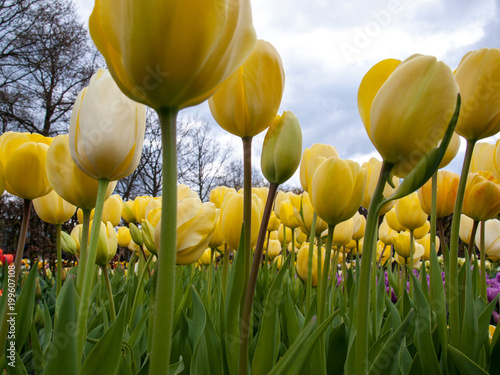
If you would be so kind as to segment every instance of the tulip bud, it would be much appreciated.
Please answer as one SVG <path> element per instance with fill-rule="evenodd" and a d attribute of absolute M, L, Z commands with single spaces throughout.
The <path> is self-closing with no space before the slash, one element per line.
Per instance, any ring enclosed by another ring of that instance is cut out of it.
<path fill-rule="evenodd" d="M 498 215 L 500 211 L 500 179 L 498 179 L 490 172 L 481 171 L 474 173 L 469 173 L 464 195 L 464 199 L 463 203 L 462 212 L 473 219 L 479 221 L 483 221 L 491 219 Z"/>
<path fill-rule="evenodd" d="M 134 201 L 130 201 L 123 202 L 121 215 L 124 220 L 128 223 L 133 223 L 137 222 L 135 218 L 134 211 Z"/>
<path fill-rule="evenodd" d="M 308 269 L 308 261 L 309 247 L 309 243 L 304 242 L 301 247 L 297 254 L 297 259 L 296 270 L 298 275 L 304 282 L 307 281 Z M 313 246 L 313 250 L 312 275 L 312 286 L 317 286 L 317 271 L 318 253 L 317 246 Z M 324 264 L 324 260 L 325 252 L 323 248 L 321 248 L 321 265 L 323 269 Z"/>
<path fill-rule="evenodd" d="M 281 253 L 282 249 L 281 243 L 280 240 L 270 240 L 269 243 L 267 251 L 268 255 L 271 260 L 275 258 Z"/>
<path fill-rule="evenodd" d="M 77 254 L 78 250 L 78 247 L 76 242 L 72 236 L 67 233 L 63 231 L 61 231 L 61 246 L 62 250 L 68 254 L 73 255 Z"/>
<path fill-rule="evenodd" d="M 356 241 L 359 241 L 362 237 L 363 239 L 365 231 L 366 225 L 366 218 L 358 212 L 356 212 L 352 219 L 353 221 L 353 232 L 352 239 Z"/>
<path fill-rule="evenodd" d="M 37 214 L 41 220 L 54 225 L 62 224 L 71 218 L 74 214 L 76 210 L 76 207 L 59 196 L 53 189 L 51 192 L 46 195 L 33 200 L 33 205 Z"/>
<path fill-rule="evenodd" d="M 287 181 L 295 172 L 300 164 L 302 145 L 302 134 L 299 122 L 295 115 L 289 111 L 285 111 L 282 116 L 276 116 L 276 118 L 266 133 L 262 150 L 261 165 L 263 175 L 270 183 L 281 184 Z"/>
<path fill-rule="evenodd" d="M 105 223 L 109 221 L 114 227 L 118 226 L 121 218 L 122 206 L 122 199 L 119 194 L 115 194 L 106 199 L 104 204 L 101 221 Z"/>
<path fill-rule="evenodd" d="M 117 233 L 118 245 L 121 247 L 127 248 L 131 241 L 132 241 L 129 228 L 123 226 L 118 228 Z"/>
<path fill-rule="evenodd" d="M 105 224 L 101 222 L 101 227 L 100 227 L 98 243 L 95 263 L 101 266 L 105 266 L 112 260 L 116 253 L 118 244 L 117 235 L 115 229 L 109 221 Z"/>
<path fill-rule="evenodd" d="M 157 249 L 154 242 L 154 238 L 155 228 L 146 220 L 144 218 L 141 222 L 141 228 L 142 238 L 144 242 L 144 244 L 148 250 L 150 252 L 156 255 L 158 255 L 157 253 Z"/>
<path fill-rule="evenodd" d="M 129 230 L 132 241 L 136 244 L 140 246 L 142 246 L 144 242 L 141 232 L 138 228 L 134 223 L 130 222 L 129 225 Z"/>

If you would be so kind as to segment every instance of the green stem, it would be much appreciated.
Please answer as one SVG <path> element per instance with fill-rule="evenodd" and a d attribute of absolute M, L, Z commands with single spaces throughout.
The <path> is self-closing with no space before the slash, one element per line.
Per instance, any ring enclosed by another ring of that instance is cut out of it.
<path fill-rule="evenodd" d="M 467 145 L 460 179 L 457 194 L 452 221 L 452 225 L 450 239 L 449 268 L 449 288 L 448 292 L 449 320 L 451 339 L 452 344 L 458 347 L 460 340 L 459 304 L 458 271 L 458 257 L 459 231 L 461 215 L 466 183 L 470 166 L 473 151 L 476 141 L 474 140 L 467 140 Z"/>
<path fill-rule="evenodd" d="M 77 348 L 78 358 L 81 358 L 83 353 L 83 348 L 86 338 L 87 323 L 90 309 L 90 299 L 94 278 L 95 262 L 99 237 L 100 227 L 106 192 L 109 182 L 107 179 L 99 179 L 95 211 L 92 225 L 87 257 L 86 266 L 81 292 L 76 331 L 77 343 Z"/>
<path fill-rule="evenodd" d="M 242 137 L 243 147 L 244 182 L 244 221 L 243 225 L 244 229 L 244 274 L 242 298 L 240 306 L 244 306 L 244 301 L 248 284 L 250 272 L 251 256 L 251 227 L 252 205 L 252 176 L 251 171 L 252 165 L 251 161 L 252 149 L 252 137 Z"/>
<path fill-rule="evenodd" d="M 432 251 L 434 244 L 434 250 L 436 245 L 436 229 L 437 217 L 436 219 L 437 211 L 437 187 L 438 170 L 433 175 L 431 181 L 431 209 L 430 222 L 431 226 L 430 231 L 430 250 Z"/>
<path fill-rule="evenodd" d="M 136 311 L 140 296 L 143 292 L 143 288 L 142 284 L 146 274 L 148 267 L 143 267 L 138 280 L 136 291 L 135 293 L 130 316 L 130 321 L 128 326 L 133 327 L 133 323 L 135 315 L 135 311 Z M 154 256 L 152 253 L 148 258 L 148 259 L 146 264 L 149 265 L 151 263 Z"/>
<path fill-rule="evenodd" d="M 325 263 L 322 272 L 321 283 L 318 279 L 318 285 L 321 284 L 321 288 L 319 293 L 318 302 L 318 315 L 317 325 L 321 324 L 326 318 L 325 314 L 327 301 L 327 287 L 329 271 L 332 246 L 332 242 L 335 226 L 336 225 L 328 225 L 328 234 L 326 246 Z M 320 251 L 318 254 L 318 260 L 320 257 Z"/>
<path fill-rule="evenodd" d="M 112 322 L 116 319 L 116 315 L 113 296 L 108 270 L 108 265 L 101 267 L 107 291 L 109 301 L 110 311 L 110 322 Z"/>
<path fill-rule="evenodd" d="M 410 262 L 409 267 L 410 275 L 409 273 L 410 291 L 410 298 L 414 299 L 413 298 L 413 288 L 414 288 L 412 275 L 414 266 L 414 246 L 415 248 L 414 239 L 414 231 L 412 228 L 410 231 Z M 406 284 L 406 279 L 405 282 Z"/>
<path fill-rule="evenodd" d="M 475 255 L 475 251 L 473 251 L 474 248 L 474 244 L 478 227 L 479 223 L 479 221 L 475 220 L 474 219 L 469 240 L 468 248 L 468 252 L 469 258 L 472 263 L 473 260 L 472 258 L 473 252 Z"/>
<path fill-rule="evenodd" d="M 446 260 L 449 255 L 449 251 L 446 248 L 446 238 L 445 238 L 443 221 L 442 217 L 437 220 L 437 224 L 439 228 L 440 244 L 441 249 L 441 253 L 443 257 L 443 262 L 444 264 Z"/>
<path fill-rule="evenodd" d="M 279 184 L 271 183 L 269 189 L 266 205 L 264 211 L 253 259 L 251 270 L 249 277 L 244 303 L 242 319 L 242 323 L 240 329 L 240 338 L 241 336 L 239 359 L 239 375 L 246 375 L 248 366 L 247 360 L 248 356 L 248 346 L 250 322 L 254 295 L 258 271 L 261 263 L 264 240 L 265 240 L 267 228 L 272 209 L 272 207 L 277 190 Z"/>
<path fill-rule="evenodd" d="M 77 291 L 81 294 L 83 286 L 85 272 L 87 263 L 88 253 L 88 248 L 89 232 L 90 222 L 91 210 L 83 210 L 83 219 L 81 231 L 80 250 L 80 256 L 78 266 L 76 285 Z"/>
<path fill-rule="evenodd" d="M 211 310 L 211 302 L 212 286 L 212 282 L 214 267 L 214 259 L 215 249 L 211 247 L 210 252 L 210 260 L 208 278 L 209 276 L 207 291 L 207 297 L 208 297 L 207 302 L 207 306 L 209 313 Z"/>
<path fill-rule="evenodd" d="M 162 201 L 161 224 L 161 239 L 158 251 L 157 272 L 156 303 L 153 322 L 154 327 L 151 345 L 151 354 L 150 373 L 159 375 L 168 373 L 172 340 L 172 336 L 174 309 L 175 283 L 176 267 L 177 209 L 177 165 L 176 142 L 176 121 L 178 110 L 173 108 L 158 110 L 162 131 L 162 148 L 163 152 L 162 161 L 163 165 L 162 176 Z"/>
<path fill-rule="evenodd" d="M 224 298 L 225 299 L 227 287 L 228 275 L 229 264 L 230 258 L 230 254 L 231 250 L 229 248 L 227 244 L 224 244 L 225 248 L 224 249 L 223 261 L 222 276 L 222 291 Z"/>
<path fill-rule="evenodd" d="M 356 374 L 367 374 L 368 359 L 369 335 L 368 328 L 369 319 L 367 319 L 369 312 L 370 279 L 371 269 L 372 252 L 374 248 L 373 244 L 376 240 L 380 208 L 380 204 L 383 199 L 383 192 L 386 182 L 385 175 L 390 173 L 393 164 L 384 161 L 382 165 L 380 176 L 369 207 L 362 251 L 363 259 L 361 263 L 359 281 L 357 304 L 357 322 L 356 345 Z"/>
<path fill-rule="evenodd" d="M 487 290 L 486 281 L 487 277 L 486 273 L 486 269 L 485 246 L 485 221 L 481 221 L 480 234 L 480 242 L 481 276 L 481 295 L 484 301 L 487 302 Z"/>
<path fill-rule="evenodd" d="M 62 263 L 61 242 L 61 224 L 57 224 L 56 227 L 56 240 L 57 262 L 57 275 L 56 294 L 56 298 L 59 294 L 62 286 Z"/>
<path fill-rule="evenodd" d="M 307 270 L 306 293 L 306 311 L 308 312 L 311 305 L 312 299 L 312 274 L 313 256 L 314 242 L 317 219 L 317 215 L 314 211 L 311 227 L 311 231 L 309 237 L 309 242 L 308 265 Z"/>

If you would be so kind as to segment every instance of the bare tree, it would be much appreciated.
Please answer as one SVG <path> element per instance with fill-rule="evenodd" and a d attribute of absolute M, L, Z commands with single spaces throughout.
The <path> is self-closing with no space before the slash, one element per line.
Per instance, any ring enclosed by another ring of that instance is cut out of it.
<path fill-rule="evenodd" d="M 29 7 L 25 8 L 24 18 L 29 21 L 28 25 L 19 29 L 6 29 L 4 36 L 6 52 L 10 54 L 2 62 L 2 77 L 0 115 L 3 131 L 18 130 L 52 136 L 67 131 L 71 109 L 77 94 L 88 82 L 98 65 L 102 64 L 97 51 L 90 41 L 87 31 L 79 19 L 72 2 L 67 0 L 32 0 Z"/>

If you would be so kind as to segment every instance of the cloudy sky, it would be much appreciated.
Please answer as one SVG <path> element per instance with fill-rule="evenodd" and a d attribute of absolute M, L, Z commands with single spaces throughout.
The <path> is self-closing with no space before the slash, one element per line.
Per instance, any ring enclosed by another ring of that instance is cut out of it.
<path fill-rule="evenodd" d="M 355 160 L 361 163 L 378 154 L 366 134 L 357 110 L 357 91 L 364 74 L 377 62 L 386 58 L 404 59 L 415 53 L 433 55 L 455 69 L 464 54 L 471 50 L 486 47 L 500 47 L 500 0 L 378 0 L 374 1 L 352 0 L 348 1 L 324 0 L 252 0 L 253 19 L 258 38 L 263 39 L 273 44 L 281 55 L 285 71 L 285 90 L 280 111 L 290 110 L 299 118 L 303 133 L 303 149 L 315 143 L 327 143 L 336 147 L 341 157 Z M 212 123 L 217 136 L 225 142 L 234 142 L 236 150 L 241 149 L 239 140 L 223 132 L 214 121 L 206 103 L 184 110 L 181 115 L 198 114 Z M 87 21 L 93 6 L 93 0 L 77 0 L 82 18 Z M 254 138 L 254 163 L 258 163 L 264 134 Z M 459 173 L 465 145 L 462 141 L 462 151 L 448 168 Z M 297 175 L 291 183 L 299 185 Z"/>

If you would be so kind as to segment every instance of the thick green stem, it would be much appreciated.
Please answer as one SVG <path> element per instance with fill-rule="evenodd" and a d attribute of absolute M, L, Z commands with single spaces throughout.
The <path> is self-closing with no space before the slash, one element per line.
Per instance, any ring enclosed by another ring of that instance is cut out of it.
<path fill-rule="evenodd" d="M 174 311 L 175 280 L 176 268 L 177 206 L 177 165 L 176 142 L 176 121 L 178 110 L 173 108 L 167 108 L 158 111 L 162 132 L 162 147 L 163 153 L 162 160 L 163 164 L 162 185 L 161 239 L 158 251 L 156 296 L 156 303 L 153 322 L 154 327 L 152 339 L 150 373 L 156 375 L 167 374 L 170 360 Z"/>
<path fill-rule="evenodd" d="M 461 215 L 466 183 L 471 161 L 473 151 L 476 141 L 474 140 L 467 140 L 467 144 L 465 156 L 458 188 L 452 222 L 450 241 L 449 266 L 449 288 L 448 292 L 449 320 L 451 339 L 453 345 L 458 347 L 460 340 L 459 302 L 458 273 L 458 257 L 459 231 Z"/>
<path fill-rule="evenodd" d="M 90 220 L 91 214 L 91 210 L 83 210 L 83 219 L 81 232 L 80 249 L 80 254 L 78 266 L 76 285 L 77 291 L 81 294 L 87 262 L 88 254 L 88 247 Z"/>
<path fill-rule="evenodd" d="M 394 165 L 384 161 L 382 165 L 380 176 L 369 207 L 362 251 L 363 259 L 361 263 L 359 280 L 357 306 L 357 322 L 356 345 L 356 374 L 367 374 L 368 359 L 369 335 L 368 328 L 369 319 L 367 319 L 369 312 L 370 280 L 373 245 L 376 240 L 380 208 L 380 204 L 383 198 L 383 192 L 386 181 L 386 174 L 389 174 Z"/>
<path fill-rule="evenodd" d="M 271 182 L 267 199 L 264 211 L 253 260 L 244 302 L 242 321 L 240 329 L 240 338 L 241 336 L 239 359 L 239 375 L 246 375 L 248 366 L 247 362 L 248 354 L 248 346 L 250 322 L 254 295 L 257 277 L 262 258 L 263 246 L 265 240 L 267 227 L 271 213 L 274 200 L 277 191 L 278 185 Z"/>
<path fill-rule="evenodd" d="M 317 219 L 317 214 L 314 212 L 312 220 L 310 236 L 309 237 L 309 242 L 308 265 L 307 270 L 306 293 L 306 311 L 308 312 L 311 305 L 312 299 L 312 276 L 313 256 L 314 242 Z"/>
<path fill-rule="evenodd" d="M 443 258 L 443 263 L 445 263 L 447 258 L 449 257 L 449 252 L 446 248 L 446 238 L 445 238 L 443 221 L 442 217 L 437 220 L 437 224 L 439 228 L 440 245 Z"/>
<path fill-rule="evenodd" d="M 101 267 L 107 291 L 109 302 L 110 309 L 110 313 L 111 317 L 110 318 L 110 322 L 113 322 L 116 318 L 116 313 L 115 309 L 113 295 L 110 280 L 109 278 L 108 265 Z"/>
<path fill-rule="evenodd" d="M 487 290 L 486 281 L 487 277 L 486 273 L 486 269 L 485 246 L 485 221 L 481 221 L 480 234 L 480 242 L 481 276 L 481 296 L 486 303 L 487 299 Z"/>
<path fill-rule="evenodd" d="M 436 241 L 436 223 L 437 217 L 436 219 L 437 211 L 437 187 L 438 170 L 433 175 L 431 181 L 431 209 L 430 222 L 431 226 L 430 231 L 430 248 L 432 252 L 433 244 L 435 249 Z"/>
<path fill-rule="evenodd" d="M 96 256 L 102 215 L 106 192 L 109 182 L 107 179 L 99 179 L 95 211 L 92 225 L 87 257 L 86 266 L 81 293 L 76 331 L 78 354 L 78 358 L 81 358 L 83 352 L 83 348 L 86 338 L 87 323 L 89 314 L 91 293 L 94 280 L 94 267 Z"/>
<path fill-rule="evenodd" d="M 243 145 L 243 154 L 244 176 L 244 221 L 243 225 L 244 229 L 244 280 L 241 306 L 243 306 L 250 273 L 251 261 L 251 227 L 252 205 L 252 170 L 251 172 L 252 165 L 251 161 L 252 151 L 252 137 L 242 137 Z"/>
<path fill-rule="evenodd" d="M 410 275 L 409 273 L 410 291 L 410 298 L 414 299 L 413 298 L 413 288 L 414 288 L 412 275 L 414 266 L 414 250 L 415 246 L 414 241 L 414 229 L 410 230 L 410 262 L 409 267 Z"/>
<path fill-rule="evenodd" d="M 57 271 L 56 294 L 56 298 L 59 294 L 62 286 L 62 263 L 61 242 L 61 224 L 57 224 L 56 227 L 56 241 L 57 263 Z"/>

